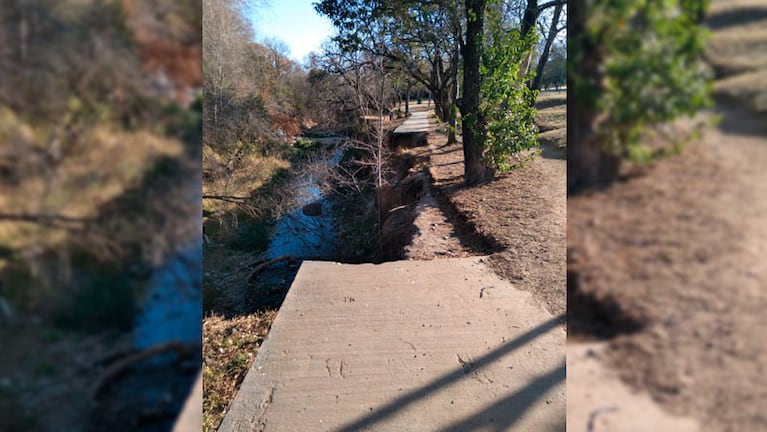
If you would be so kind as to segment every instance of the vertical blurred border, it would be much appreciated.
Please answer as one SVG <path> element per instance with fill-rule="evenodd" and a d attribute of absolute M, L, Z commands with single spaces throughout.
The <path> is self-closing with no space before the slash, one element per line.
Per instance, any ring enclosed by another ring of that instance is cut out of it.
<path fill-rule="evenodd" d="M 764 258 L 767 242 L 767 40 L 767 0 L 569 0 L 568 59 L 568 266 L 568 430 L 767 430 L 767 376 L 763 373 L 767 360 L 762 314 L 767 306 L 767 266 Z"/>
<path fill-rule="evenodd" d="M 202 6 L 199 0 L 8 0 L 0 11 L 0 335 L 5 353 L 0 360 L 0 430 L 171 431 L 189 395 L 199 372 L 201 361 L 202 236 L 201 223 Z M 177 425 L 175 430 L 200 430 Z"/>

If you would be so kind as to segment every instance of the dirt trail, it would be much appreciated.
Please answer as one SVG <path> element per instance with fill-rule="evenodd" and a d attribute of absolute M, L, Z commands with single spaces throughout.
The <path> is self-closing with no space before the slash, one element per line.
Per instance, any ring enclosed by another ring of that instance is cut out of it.
<path fill-rule="evenodd" d="M 499 176 L 491 182 L 470 188 L 463 187 L 463 155 L 460 142 L 447 146 L 447 136 L 438 131 L 435 121 L 424 146 L 407 149 L 405 153 L 419 161 L 410 172 L 426 171 L 432 183 L 425 188 L 423 196 L 411 209 L 415 214 L 410 218 L 415 229 L 411 241 L 404 248 L 404 259 L 427 259 L 481 255 L 489 255 L 489 263 L 495 272 L 521 289 L 529 291 L 551 314 L 558 315 L 565 313 L 565 286 L 566 164 L 562 150 L 546 146 L 543 157 L 537 157 L 523 168 Z M 558 104 L 565 104 L 562 97 Z"/>
<path fill-rule="evenodd" d="M 640 331 L 621 334 L 611 341 L 601 358 L 626 384 L 651 396 L 669 413 L 696 418 L 703 431 L 740 430 L 767 430 L 767 374 L 766 334 L 762 317 L 767 305 L 767 185 L 767 127 L 756 103 L 767 93 L 753 80 L 744 88 L 730 88 L 731 82 L 717 82 L 717 113 L 723 121 L 690 146 L 681 155 L 663 160 L 640 175 L 602 191 L 571 198 L 568 203 L 569 272 L 580 293 L 602 305 L 610 304 L 610 320 L 590 324 L 614 327 L 619 319 L 640 321 Z M 752 1 L 714 4 L 714 46 L 722 30 L 731 38 L 736 21 L 755 17 L 762 25 L 767 24 L 767 4 Z M 595 304 L 570 304 L 570 318 L 595 319 L 585 312 Z M 755 62 L 767 57 L 767 44 L 750 53 Z M 743 30 L 742 38 L 763 36 Z M 572 430 L 586 430 L 587 424 L 571 425 Z M 728 70 L 726 80 L 739 76 Z M 734 47 L 730 54 L 741 55 Z"/>

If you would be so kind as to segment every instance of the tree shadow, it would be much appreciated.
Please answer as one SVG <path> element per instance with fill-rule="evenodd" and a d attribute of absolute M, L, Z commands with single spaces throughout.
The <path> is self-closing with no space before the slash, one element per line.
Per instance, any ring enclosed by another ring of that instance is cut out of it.
<path fill-rule="evenodd" d="M 567 152 L 566 148 L 559 148 L 550 144 L 546 143 L 541 143 L 541 157 L 549 159 L 567 160 Z"/>
<path fill-rule="evenodd" d="M 563 96 L 544 100 L 538 100 L 535 105 L 536 110 L 541 110 L 554 107 L 561 105 L 566 105 L 567 103 L 566 93 L 562 93 Z"/>
<path fill-rule="evenodd" d="M 462 245 L 470 250 L 483 255 L 487 255 L 499 252 L 505 249 L 504 245 L 491 235 L 483 234 L 471 220 L 459 210 L 453 202 L 449 199 L 448 195 L 453 193 L 463 186 L 456 183 L 451 187 L 432 187 L 433 194 L 441 211 L 443 212 L 448 220 L 452 221 L 453 228 L 452 232 Z"/>
<path fill-rule="evenodd" d="M 462 366 L 436 379 L 424 386 L 399 397 L 377 410 L 335 430 L 335 432 L 351 432 L 371 428 L 410 406 L 418 401 L 426 398 L 440 390 L 465 378 L 470 373 L 487 367 L 507 354 L 526 345 L 538 337 L 554 329 L 561 327 L 566 318 L 565 314 L 552 318 L 504 344 L 470 363 L 469 367 Z M 499 427 L 495 430 L 500 430 L 511 425 L 542 396 L 557 384 L 565 380 L 565 365 L 563 364 L 556 369 L 537 378 L 520 390 L 498 401 L 447 429 L 460 431 L 475 429 L 491 419 Z M 561 412 L 563 418 L 566 412 Z"/>
<path fill-rule="evenodd" d="M 458 422 L 440 430 L 440 432 L 457 431 L 487 430 L 488 426 L 492 425 L 491 430 L 503 432 L 520 420 L 525 412 L 540 398 L 559 383 L 566 380 L 566 366 L 563 364 L 555 369 L 538 377 L 518 391 L 507 396 L 484 409 Z M 563 410 L 561 418 L 564 419 L 566 413 Z M 552 430 L 560 430 L 553 427 Z"/>
<path fill-rule="evenodd" d="M 767 19 L 767 7 L 744 7 L 720 12 L 708 17 L 705 21 L 705 25 L 710 29 L 714 31 L 723 29 L 734 26 L 740 26 L 755 22 L 758 22 Z"/>
<path fill-rule="evenodd" d="M 633 314 L 620 305 L 612 296 L 598 296 L 594 293 L 587 292 L 581 287 L 579 275 L 577 271 L 570 269 L 567 273 L 567 309 L 568 313 L 567 326 L 569 337 L 602 340 L 608 340 L 620 335 L 635 333 L 644 329 L 646 325 L 646 319 L 638 314 Z"/>
<path fill-rule="evenodd" d="M 747 135 L 761 137 L 767 137 L 767 125 L 764 121 L 763 117 L 760 117 L 751 110 L 743 106 L 742 102 L 730 97 L 722 96 L 716 97 L 716 114 L 721 115 L 720 129 L 727 133 L 739 135 Z"/>

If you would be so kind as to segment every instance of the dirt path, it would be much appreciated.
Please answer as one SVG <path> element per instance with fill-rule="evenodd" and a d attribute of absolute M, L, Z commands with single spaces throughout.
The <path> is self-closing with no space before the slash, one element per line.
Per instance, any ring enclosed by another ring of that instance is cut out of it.
<path fill-rule="evenodd" d="M 571 325 L 613 327 L 619 335 L 610 341 L 602 359 L 625 383 L 652 396 L 669 413 L 696 418 L 703 431 L 767 430 L 767 374 L 767 355 L 762 317 L 767 306 L 767 179 L 767 131 L 763 115 L 753 111 L 764 92 L 755 81 L 750 81 L 747 88 L 733 89 L 730 75 L 717 83 L 719 101 L 716 112 L 723 117 L 719 126 L 707 132 L 702 140 L 691 144 L 682 155 L 663 160 L 640 175 L 602 191 L 572 198 L 568 202 L 569 273 L 583 301 L 571 304 L 569 318 L 575 317 Z M 736 18 L 766 23 L 767 4 L 752 10 L 757 1 L 715 6 L 715 42 L 720 31 L 727 31 L 730 39 L 733 27 L 723 24 Z M 751 51 L 751 59 L 767 58 L 767 47 L 763 43 L 760 51 Z M 603 315 L 592 313 L 598 306 L 606 308 Z M 742 37 L 759 36 L 746 30 Z M 630 322 L 640 324 L 629 333 Z M 573 430 L 587 430 L 584 423 Z M 731 55 L 739 55 L 735 46 Z"/>
<path fill-rule="evenodd" d="M 748 133 L 761 119 L 732 107 L 721 108 L 726 118 L 721 129 L 712 131 L 684 155 L 661 162 L 643 177 L 633 179 L 603 192 L 573 199 L 569 202 L 569 238 L 573 271 L 578 272 L 579 288 L 599 299 L 613 298 L 628 317 L 644 324 L 640 332 L 619 336 L 611 342 L 606 362 L 614 366 L 622 379 L 636 388 L 647 390 L 672 413 L 700 418 L 705 430 L 754 430 L 767 428 L 767 418 L 762 408 L 767 405 L 767 378 L 763 373 L 767 363 L 764 347 L 763 312 L 767 307 L 767 260 L 767 219 L 767 139 Z M 574 310 L 570 315 L 583 316 L 583 311 Z"/>
<path fill-rule="evenodd" d="M 429 136 L 431 159 L 430 171 L 435 181 L 435 186 L 461 221 L 475 231 L 492 247 L 490 261 L 493 268 L 497 273 L 521 288 L 530 291 L 554 315 L 565 313 L 565 280 L 566 168 L 565 159 L 538 157 L 525 167 L 500 176 L 492 182 L 472 188 L 465 188 L 461 185 L 463 170 L 461 144 L 446 146 L 446 137 L 436 132 Z"/>
<path fill-rule="evenodd" d="M 447 145 L 447 136 L 438 130 L 436 122 L 432 117 L 431 130 L 424 145 L 403 150 L 403 154 L 418 161 L 411 169 L 411 173 L 425 172 L 430 179 L 419 201 L 409 209 L 413 214 L 402 219 L 413 226 L 411 240 L 405 245 L 401 259 L 414 259 L 418 260 L 479 255 L 489 255 L 489 265 L 498 275 L 510 281 L 518 288 L 529 291 L 551 314 L 558 315 L 565 313 L 566 223 L 566 163 L 563 150 L 546 144 L 543 154 L 522 168 L 497 176 L 492 182 L 469 188 L 463 186 L 463 156 L 461 143 Z M 562 107 L 566 101 L 562 95 L 552 104 L 560 108 L 556 115 L 562 117 L 565 113 Z"/>

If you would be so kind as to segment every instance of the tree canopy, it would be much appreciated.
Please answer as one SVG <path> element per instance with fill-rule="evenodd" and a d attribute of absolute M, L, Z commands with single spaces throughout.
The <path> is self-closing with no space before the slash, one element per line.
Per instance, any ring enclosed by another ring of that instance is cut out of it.
<path fill-rule="evenodd" d="M 496 170 L 504 171 L 512 168 L 518 163 L 511 157 L 537 145 L 537 132 L 533 124 L 535 92 L 523 87 L 533 75 L 529 67 L 537 38 L 535 23 L 541 11 L 565 2 L 550 2 L 539 6 L 537 1 L 468 1 L 450 0 L 416 1 L 355 0 L 351 1 L 323 0 L 314 4 L 317 11 L 330 18 L 337 31 L 335 41 L 342 51 L 361 51 L 388 59 L 392 68 L 397 68 L 428 88 L 433 96 L 437 116 L 449 125 L 450 142 L 454 141 L 453 133 L 462 130 L 467 183 L 474 183 L 486 179 Z M 461 113 L 459 126 L 457 112 L 459 108 Z M 520 9 L 525 12 L 516 19 Z"/>

